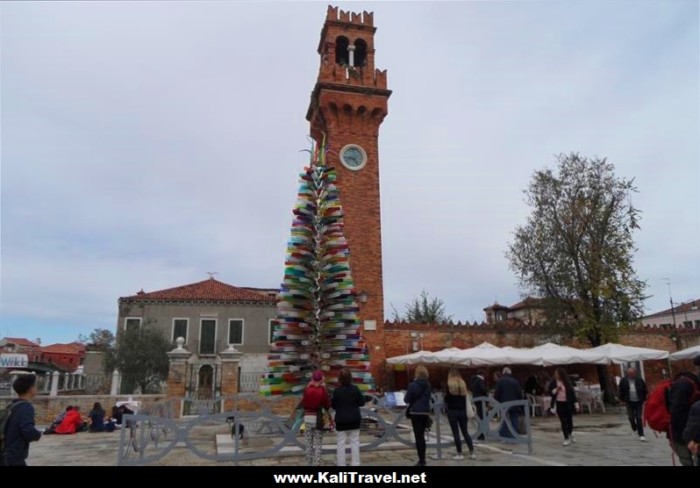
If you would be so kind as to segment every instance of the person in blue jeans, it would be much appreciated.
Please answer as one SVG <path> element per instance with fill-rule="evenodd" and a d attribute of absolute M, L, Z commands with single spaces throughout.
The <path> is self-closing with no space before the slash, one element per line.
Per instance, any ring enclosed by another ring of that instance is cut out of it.
<path fill-rule="evenodd" d="M 3 449 L 0 455 L 0 466 L 26 466 L 26 462 L 29 452 L 29 444 L 40 439 L 42 433 L 35 428 L 35 413 L 34 408 L 30 402 L 36 395 L 36 376 L 32 374 L 23 374 L 13 382 L 13 388 L 19 397 L 12 402 L 2 414 L 4 429 Z"/>
<path fill-rule="evenodd" d="M 468 420 L 467 415 L 468 390 L 465 382 L 456 368 L 452 368 L 448 375 L 447 391 L 444 398 L 449 424 L 452 431 L 456 449 L 456 453 L 453 458 L 457 460 L 461 460 L 465 458 L 462 452 L 462 444 L 460 435 L 460 431 L 466 442 L 469 452 L 470 459 L 475 460 L 474 447 L 472 439 L 468 431 L 467 424 Z"/>

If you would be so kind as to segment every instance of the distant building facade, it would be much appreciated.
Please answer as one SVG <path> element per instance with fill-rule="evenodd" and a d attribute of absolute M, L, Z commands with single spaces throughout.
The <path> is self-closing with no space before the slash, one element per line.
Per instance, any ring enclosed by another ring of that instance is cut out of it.
<path fill-rule="evenodd" d="M 543 321 L 544 317 L 543 300 L 539 298 L 527 297 L 525 299 L 511 306 L 506 306 L 496 303 L 488 307 L 484 308 L 486 324 L 492 324 L 502 322 L 512 319 L 531 324 Z"/>
<path fill-rule="evenodd" d="M 40 340 L 32 341 L 25 338 L 15 338 L 5 337 L 0 340 L 0 352 L 22 354 L 26 354 L 28 357 L 28 361 L 33 362 L 41 362 L 41 349 Z"/>
<path fill-rule="evenodd" d="M 29 363 L 29 369 L 43 372 L 57 370 L 74 373 L 83 363 L 85 357 L 86 351 L 85 345 L 77 342 L 62 344 L 60 343 L 42 346 L 39 338 L 34 341 L 23 338 L 13 338 L 5 337 L 0 340 L 0 352 L 10 353 L 27 354 Z"/>
<path fill-rule="evenodd" d="M 84 344 L 76 342 L 70 343 L 59 343 L 46 346 L 41 348 L 41 362 L 55 366 L 59 369 L 70 372 L 75 372 L 83 363 L 86 353 L 86 348 Z"/>
<path fill-rule="evenodd" d="M 156 328 L 174 345 L 178 337 L 185 339 L 185 348 L 193 353 L 192 362 L 214 357 L 230 345 L 244 354 L 241 364 L 241 372 L 264 372 L 272 335 L 272 325 L 276 315 L 277 290 L 237 287 L 211 278 L 204 281 L 148 293 L 141 291 L 134 295 L 120 298 L 117 331 L 117 336 L 122 331 L 135 327 L 147 326 Z"/>
<path fill-rule="evenodd" d="M 644 326 L 652 327 L 669 328 L 682 326 L 686 328 L 691 328 L 700 330 L 700 298 L 676 305 L 671 310 L 671 308 L 642 317 L 641 322 Z"/>

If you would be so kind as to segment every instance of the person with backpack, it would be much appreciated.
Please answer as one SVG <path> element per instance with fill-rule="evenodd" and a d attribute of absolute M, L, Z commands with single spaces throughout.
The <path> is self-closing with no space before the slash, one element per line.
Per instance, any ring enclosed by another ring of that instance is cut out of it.
<path fill-rule="evenodd" d="M 429 428 L 430 416 L 430 409 L 431 389 L 428 379 L 429 375 L 427 369 L 421 365 L 416 368 L 414 381 L 408 386 L 407 391 L 404 397 L 404 401 L 407 405 L 406 415 L 411 421 L 415 440 L 418 459 L 416 466 L 426 466 L 426 432 Z"/>
<path fill-rule="evenodd" d="M 28 456 L 30 443 L 39 440 L 42 434 L 35 426 L 35 415 L 34 408 L 30 402 L 36 395 L 36 376 L 32 374 L 23 374 L 14 381 L 13 388 L 18 396 L 5 410 L 0 416 L 0 466 L 26 466 L 26 460 Z"/>
<path fill-rule="evenodd" d="M 681 373 L 675 378 L 668 391 L 670 419 L 670 424 L 669 435 L 673 450 L 677 455 L 682 466 L 694 466 L 693 454 L 686 443 L 683 440 L 684 430 L 688 421 L 691 408 L 696 402 L 700 401 L 700 356 L 696 356 L 693 361 L 695 368 L 695 372 L 687 372 Z"/>
<path fill-rule="evenodd" d="M 322 461 L 322 447 L 324 428 L 323 415 L 324 409 L 327 413 L 330 408 L 330 398 L 324 382 L 324 377 L 321 370 L 315 370 L 312 374 L 312 378 L 305 389 L 302 398 L 302 406 L 304 410 L 304 423 L 306 443 L 306 448 L 305 450 L 307 465 L 312 466 L 320 466 Z M 332 420 L 329 412 L 328 414 L 332 426 Z"/>
<path fill-rule="evenodd" d="M 341 385 L 333 391 L 331 406 L 335 413 L 335 424 L 337 439 L 337 466 L 346 466 L 346 440 L 350 445 L 352 466 L 360 466 L 360 430 L 362 418 L 360 408 L 365 405 L 365 399 L 358 387 L 352 383 L 352 374 L 349 369 L 345 368 L 340 371 L 338 379 Z"/>
<path fill-rule="evenodd" d="M 645 381 L 637 375 L 636 368 L 627 368 L 626 377 L 622 378 L 618 387 L 620 400 L 625 402 L 628 417 L 632 430 L 638 434 L 640 442 L 646 441 L 644 434 L 644 427 L 642 419 L 643 407 L 647 397 L 647 386 Z"/>

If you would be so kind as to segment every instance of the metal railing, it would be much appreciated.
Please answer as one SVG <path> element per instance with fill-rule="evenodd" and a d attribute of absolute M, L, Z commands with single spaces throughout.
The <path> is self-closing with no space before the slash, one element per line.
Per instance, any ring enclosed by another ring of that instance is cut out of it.
<path fill-rule="evenodd" d="M 121 432 L 117 461 L 118 465 L 143 465 L 156 463 L 162 460 L 176 448 L 185 449 L 200 459 L 238 464 L 242 461 L 273 457 L 295 448 L 303 452 L 305 445 L 299 435 L 299 426 L 290 422 L 290 418 L 275 414 L 275 400 L 265 399 L 257 395 L 240 394 L 233 397 L 202 401 L 190 400 L 190 412 L 197 410 L 196 417 L 176 419 L 175 413 L 181 408 L 182 399 L 171 399 L 134 415 L 124 416 L 124 428 Z M 532 453 L 530 414 L 527 400 L 499 403 L 488 397 L 478 397 L 473 400 L 483 406 L 484 417 L 469 423 L 470 435 L 475 438 L 483 435 L 486 441 L 502 441 L 526 446 L 528 453 Z M 382 398 L 368 397 L 371 401 L 361 410 L 363 419 L 361 431 L 363 451 L 414 445 L 412 429 L 403 409 L 387 408 Z M 433 409 L 434 424 L 427 436 L 427 447 L 437 451 L 437 459 L 443 459 L 444 450 L 454 445 L 442 403 L 436 403 Z M 224 434 L 233 440 L 228 452 L 211 452 L 211 437 Z M 246 438 L 232 434 L 239 432 L 243 425 Z M 224 405 L 231 410 L 220 412 Z"/>

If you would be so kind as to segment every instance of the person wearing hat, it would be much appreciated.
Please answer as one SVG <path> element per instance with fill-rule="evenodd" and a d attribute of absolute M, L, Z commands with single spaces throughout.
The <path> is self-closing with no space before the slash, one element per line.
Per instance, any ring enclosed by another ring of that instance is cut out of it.
<path fill-rule="evenodd" d="M 306 444 L 306 461 L 309 466 L 320 466 L 322 461 L 323 421 L 324 408 L 328 415 L 330 424 L 332 429 L 332 419 L 329 412 L 331 404 L 329 395 L 324 382 L 323 374 L 321 370 L 315 370 L 310 381 L 304 391 L 302 399 L 302 404 L 304 411 L 305 434 Z"/>
<path fill-rule="evenodd" d="M 684 440 L 684 431 L 690 415 L 691 407 L 696 403 L 700 401 L 700 356 L 696 356 L 693 361 L 695 368 L 695 372 L 684 372 L 679 374 L 674 380 L 669 391 L 669 404 L 671 417 L 670 434 L 670 438 L 672 445 L 674 451 L 678 457 L 681 465 L 686 466 L 694 466 L 693 454 Z"/>

